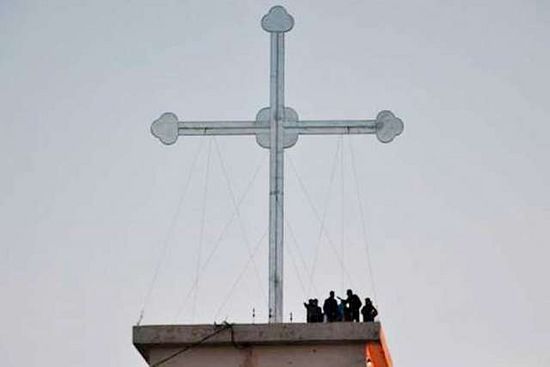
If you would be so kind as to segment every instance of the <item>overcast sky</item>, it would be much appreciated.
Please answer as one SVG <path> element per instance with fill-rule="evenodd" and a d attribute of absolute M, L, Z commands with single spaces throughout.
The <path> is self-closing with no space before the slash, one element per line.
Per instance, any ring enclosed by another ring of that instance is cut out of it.
<path fill-rule="evenodd" d="M 268 105 L 269 37 L 260 27 L 260 19 L 275 1 L 121 1 L 22 1 L 0 1 L 0 347 L 2 366 L 145 366 L 131 343 L 131 329 L 144 309 L 142 323 L 252 322 L 252 308 L 256 309 L 256 322 L 266 321 L 267 267 L 268 154 L 252 137 L 182 138 L 173 147 L 162 146 L 149 132 L 150 123 L 166 110 L 184 119 L 253 119 L 259 109 Z M 425 1 L 302 1 L 280 1 L 297 20 L 294 29 L 287 34 L 286 101 L 303 119 L 374 118 L 380 110 L 389 109 L 404 120 L 406 131 L 391 144 L 381 144 L 373 136 L 303 137 L 286 154 L 285 319 L 304 320 L 303 300 L 312 297 L 323 299 L 331 288 L 342 296 L 347 287 L 375 299 L 396 365 L 409 367 L 518 366 L 550 366 L 550 246 L 550 143 L 548 88 L 550 84 L 550 2 L 542 0 Z"/>

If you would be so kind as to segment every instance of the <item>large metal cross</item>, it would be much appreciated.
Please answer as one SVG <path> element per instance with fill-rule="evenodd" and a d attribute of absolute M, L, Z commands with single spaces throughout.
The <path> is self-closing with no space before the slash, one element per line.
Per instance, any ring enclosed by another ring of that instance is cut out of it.
<path fill-rule="evenodd" d="M 376 134 L 378 140 L 384 143 L 390 142 L 404 130 L 403 122 L 390 111 L 381 111 L 374 120 L 316 120 L 300 121 L 296 111 L 284 105 L 284 34 L 293 28 L 294 18 L 281 6 L 273 6 L 261 21 L 261 27 L 270 34 L 271 41 L 270 80 L 270 106 L 258 111 L 255 121 L 179 121 L 175 113 L 165 113 L 151 125 L 151 131 L 162 143 L 170 145 L 176 142 L 178 136 L 189 135 L 255 135 L 257 143 L 264 148 L 270 149 L 269 232 L 269 321 L 278 323 L 283 321 L 283 261 L 284 205 L 283 201 L 284 167 L 284 149 L 291 147 L 297 142 L 299 135 L 360 134 Z"/>

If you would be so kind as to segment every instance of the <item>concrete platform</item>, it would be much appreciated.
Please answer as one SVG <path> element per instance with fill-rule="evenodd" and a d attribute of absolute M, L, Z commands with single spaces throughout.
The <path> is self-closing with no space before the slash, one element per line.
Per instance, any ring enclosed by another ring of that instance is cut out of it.
<path fill-rule="evenodd" d="M 373 360 L 368 355 L 368 346 L 377 346 L 382 352 L 386 351 L 380 324 L 376 322 L 363 323 L 337 322 L 327 323 L 240 324 L 228 326 L 220 325 L 163 325 L 137 326 L 133 328 L 133 343 L 150 366 L 170 367 L 175 366 L 198 367 L 202 366 L 215 367 L 219 366 L 230 367 L 281 366 L 285 365 L 304 366 L 365 366 L 366 360 Z"/>

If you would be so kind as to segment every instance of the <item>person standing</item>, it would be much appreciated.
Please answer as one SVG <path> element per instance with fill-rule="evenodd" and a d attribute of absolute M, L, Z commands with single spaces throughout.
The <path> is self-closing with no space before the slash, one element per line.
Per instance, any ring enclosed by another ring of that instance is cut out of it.
<path fill-rule="evenodd" d="M 359 318 L 360 310 L 362 304 L 359 297 L 353 293 L 351 289 L 348 289 L 346 293 L 348 298 L 344 299 L 338 298 L 343 301 L 346 305 L 345 314 L 345 321 L 353 321 L 360 322 Z"/>
<path fill-rule="evenodd" d="M 375 318 L 378 314 L 377 310 L 372 303 L 372 301 L 369 297 L 365 299 L 365 304 L 361 310 L 361 313 L 363 317 L 363 322 L 373 322 Z"/>
<path fill-rule="evenodd" d="M 313 307 L 313 311 L 312 322 L 323 322 L 323 312 L 321 308 L 318 304 L 318 299 L 313 299 L 313 303 L 312 301 Z"/>
<path fill-rule="evenodd" d="M 308 324 L 309 323 L 314 322 L 315 307 L 313 304 L 313 299 L 309 299 L 307 303 L 304 302 L 304 305 L 306 309 L 307 314 L 306 319 Z"/>
<path fill-rule="evenodd" d="M 333 322 L 338 320 L 338 304 L 335 298 L 335 294 L 334 291 L 330 291 L 329 296 L 329 298 L 325 299 L 323 306 L 323 310 L 326 317 L 327 322 Z"/>

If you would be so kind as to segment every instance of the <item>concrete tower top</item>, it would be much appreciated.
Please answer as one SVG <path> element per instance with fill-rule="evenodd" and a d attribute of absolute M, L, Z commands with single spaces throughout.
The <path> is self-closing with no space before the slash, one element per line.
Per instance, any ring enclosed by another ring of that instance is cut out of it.
<path fill-rule="evenodd" d="M 372 366 L 381 367 L 391 366 L 391 360 L 385 344 L 380 322 L 359 323 L 347 322 L 324 323 L 239 324 L 235 325 L 168 325 L 136 326 L 133 330 L 133 343 L 150 366 L 179 367 L 232 367 L 279 366 L 288 365 L 325 367 L 363 365 L 369 360 Z"/>

